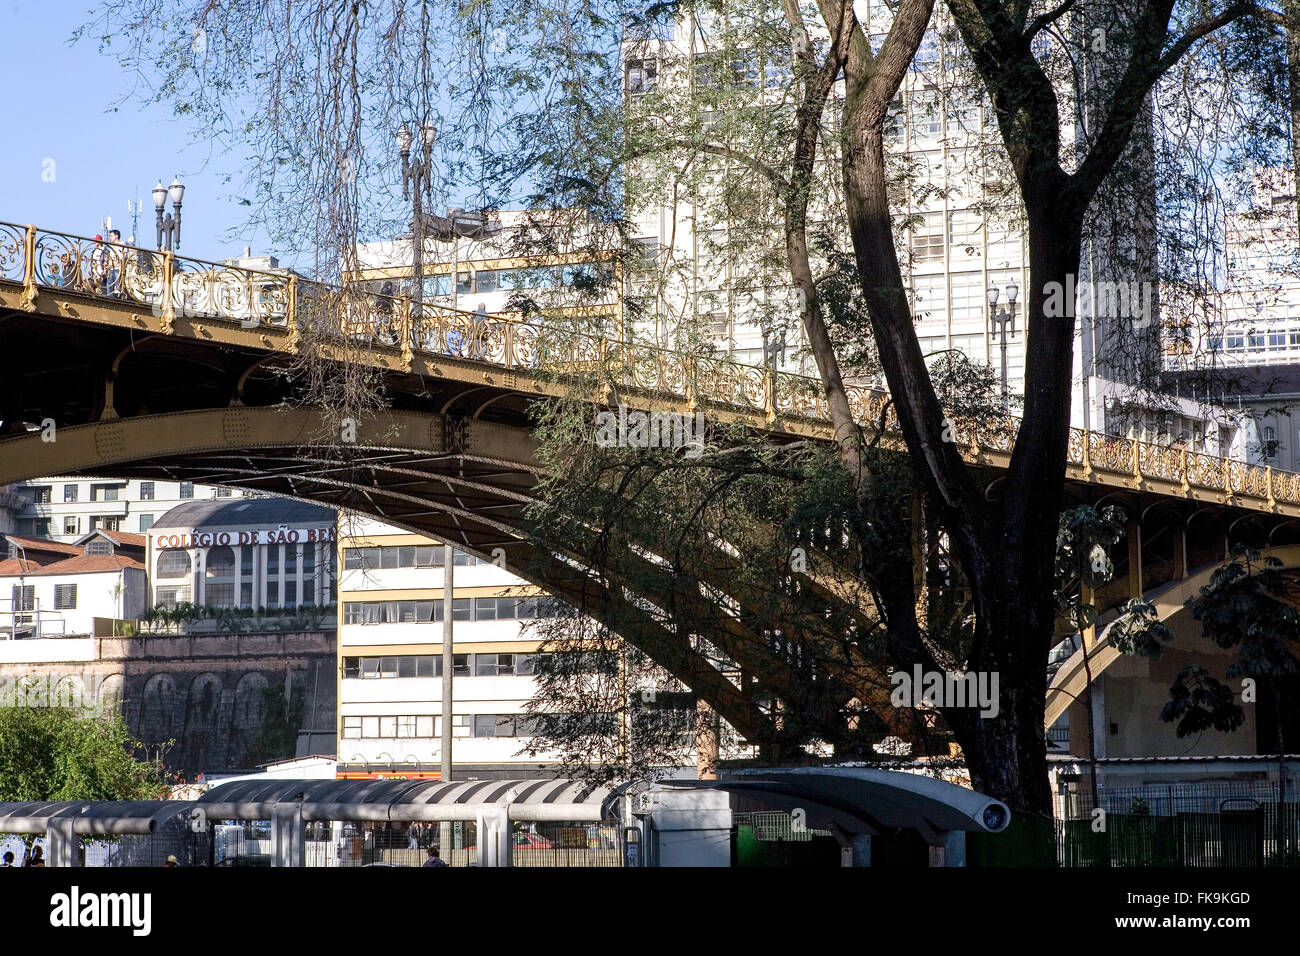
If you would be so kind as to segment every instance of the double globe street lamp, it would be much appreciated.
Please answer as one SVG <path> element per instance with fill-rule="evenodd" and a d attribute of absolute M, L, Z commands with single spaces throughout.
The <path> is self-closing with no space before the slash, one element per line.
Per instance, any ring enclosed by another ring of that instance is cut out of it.
<path fill-rule="evenodd" d="M 995 334 L 1000 338 L 1002 398 L 1004 415 L 1009 413 L 1009 399 L 1007 346 L 1008 324 L 1010 334 L 1013 338 L 1016 332 L 1015 325 L 1016 305 L 1020 289 L 1014 280 L 1009 281 L 1005 289 L 1008 309 L 999 309 L 997 305 L 1001 290 L 995 285 L 990 285 L 987 291 L 990 323 L 995 327 Z"/>
<path fill-rule="evenodd" d="M 160 180 L 151 192 L 157 215 L 157 250 L 164 251 L 164 241 L 166 252 L 180 247 L 181 210 L 185 189 L 177 177 L 169 187 L 164 187 Z M 169 195 L 172 201 L 174 212 L 164 215 L 165 204 Z"/>

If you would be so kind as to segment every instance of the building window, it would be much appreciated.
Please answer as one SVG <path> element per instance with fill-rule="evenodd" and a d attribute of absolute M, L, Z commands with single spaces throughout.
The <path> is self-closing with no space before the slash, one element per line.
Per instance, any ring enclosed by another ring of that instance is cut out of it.
<path fill-rule="evenodd" d="M 101 484 L 92 484 L 91 489 L 90 500 L 95 501 L 115 501 L 119 500 L 119 486 L 115 485 Z"/>
<path fill-rule="evenodd" d="M 84 553 L 88 555 L 105 555 L 113 553 L 113 542 L 101 537 L 92 540 L 86 545 Z"/>
<path fill-rule="evenodd" d="M 100 529 L 111 531 L 116 531 L 120 530 L 121 519 L 120 516 L 111 516 L 103 515 L 101 516 L 92 516 L 91 521 L 91 530 Z"/>
<path fill-rule="evenodd" d="M 209 550 L 207 555 L 206 570 L 206 576 L 211 578 L 234 577 L 235 557 L 233 549 L 228 546 L 219 546 Z"/>
<path fill-rule="evenodd" d="M 36 518 L 31 520 L 31 532 L 34 537 L 49 537 L 51 524 L 49 518 Z"/>
<path fill-rule="evenodd" d="M 77 604 L 77 584 L 56 584 L 54 591 L 54 606 L 56 610 L 76 609 Z"/>
<path fill-rule="evenodd" d="M 516 719 L 514 715 L 473 715 L 473 737 L 516 737 Z"/>
<path fill-rule="evenodd" d="M 360 738 L 362 733 L 362 718 L 358 716 L 345 716 L 343 719 L 343 737 L 355 739 Z"/>
<path fill-rule="evenodd" d="M 218 487 L 215 493 L 215 497 L 220 498 L 227 498 L 232 497 L 232 489 L 225 487 Z"/>
<path fill-rule="evenodd" d="M 66 484 L 64 487 L 64 502 L 74 502 L 78 501 L 78 492 L 79 486 L 76 484 Z"/>
<path fill-rule="evenodd" d="M 157 587 L 156 592 L 156 603 L 171 608 L 180 603 L 188 603 L 191 599 L 191 590 L 189 586 L 179 587 Z"/>
<path fill-rule="evenodd" d="M 35 585 L 24 586 L 14 585 L 12 589 L 11 608 L 13 612 L 30 611 L 35 610 Z"/>
<path fill-rule="evenodd" d="M 66 535 L 73 535 L 77 534 L 78 528 L 78 518 L 70 516 L 64 519 L 64 526 L 63 533 Z"/>
<path fill-rule="evenodd" d="M 194 497 L 194 486 L 193 482 L 181 482 L 179 485 L 178 497 L 182 499 L 190 499 Z"/>
<path fill-rule="evenodd" d="M 235 602 L 235 586 L 233 582 L 207 582 L 205 589 L 205 605 L 212 607 L 232 607 Z"/>
<path fill-rule="evenodd" d="M 38 504 L 46 504 L 51 503 L 51 486 L 33 486 L 30 488 L 33 503 Z"/>
<path fill-rule="evenodd" d="M 191 562 L 188 552 L 182 549 L 168 549 L 159 553 L 157 560 L 157 577 L 162 578 L 171 578 L 182 577 L 188 574 L 191 568 Z"/>
<path fill-rule="evenodd" d="M 911 241 L 911 250 L 915 261 L 942 261 L 944 256 L 945 232 L 942 213 L 924 213 L 920 222 L 913 226 Z"/>
<path fill-rule="evenodd" d="M 139 531 L 142 533 L 147 532 L 153 525 L 155 518 L 154 514 L 142 514 L 139 518 Z"/>
<path fill-rule="evenodd" d="M 658 237 L 646 237 L 633 240 L 633 245 L 638 258 L 647 263 L 652 263 L 658 260 L 660 249 L 660 245 Z"/>
<path fill-rule="evenodd" d="M 627 61 L 625 68 L 626 86 L 627 94 L 635 96 L 651 92 L 655 87 L 657 80 L 657 62 L 653 59 L 635 59 Z"/>
<path fill-rule="evenodd" d="M 140 500 L 154 500 L 155 496 L 155 483 L 150 481 L 140 483 Z"/>

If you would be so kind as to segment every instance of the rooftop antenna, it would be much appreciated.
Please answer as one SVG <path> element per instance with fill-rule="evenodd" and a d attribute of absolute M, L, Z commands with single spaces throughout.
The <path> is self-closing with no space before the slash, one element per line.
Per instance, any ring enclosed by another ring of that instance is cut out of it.
<path fill-rule="evenodd" d="M 128 214 L 131 218 L 132 224 L 131 234 L 128 240 L 128 245 L 135 245 L 138 228 L 138 218 L 142 208 L 142 201 L 138 196 L 138 189 L 137 196 L 134 200 L 128 198 L 127 207 Z"/>

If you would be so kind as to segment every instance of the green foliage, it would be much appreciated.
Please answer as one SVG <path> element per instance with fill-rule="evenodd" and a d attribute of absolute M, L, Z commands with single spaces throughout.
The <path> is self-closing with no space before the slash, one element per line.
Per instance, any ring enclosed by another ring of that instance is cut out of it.
<path fill-rule="evenodd" d="M 287 701 L 282 684 L 267 686 L 263 691 L 266 710 L 262 727 L 250 749 L 248 759 L 256 763 L 260 763 L 293 757 L 296 752 L 298 732 L 302 726 L 305 702 L 301 688 L 294 687 Z"/>
<path fill-rule="evenodd" d="M 1120 616 L 1111 626 L 1108 632 L 1112 644 L 1121 652 L 1152 658 L 1158 657 L 1162 649 L 1172 638 L 1172 632 L 1159 620 L 1155 606 L 1139 599 L 1131 599 Z"/>
<path fill-rule="evenodd" d="M 71 709 L 35 707 L 0 707 L 0 801 L 123 800 L 158 799 L 166 795 L 167 785 L 161 760 L 145 760 L 137 756 L 144 746 L 130 736 L 121 715 L 114 714 L 91 718 Z"/>
<path fill-rule="evenodd" d="M 1056 542 L 1056 602 L 1059 609 L 1066 614 L 1074 628 L 1082 630 L 1096 623 L 1096 607 L 1089 602 L 1084 602 L 1077 590 L 1081 585 L 1095 591 L 1113 579 L 1114 567 L 1107 550 L 1123 537 L 1125 532 L 1124 512 L 1116 506 L 1106 506 L 1099 510 L 1088 504 L 1066 511 L 1061 515 Z"/>

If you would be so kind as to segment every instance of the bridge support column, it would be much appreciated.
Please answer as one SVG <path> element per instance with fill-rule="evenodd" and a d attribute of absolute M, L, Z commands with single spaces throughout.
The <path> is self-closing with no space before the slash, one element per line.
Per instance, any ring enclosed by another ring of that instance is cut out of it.
<path fill-rule="evenodd" d="M 1187 536 L 1185 527 L 1180 526 L 1174 528 L 1175 539 L 1173 560 L 1174 564 L 1174 580 L 1184 580 L 1188 577 L 1187 560 Z"/>
<path fill-rule="evenodd" d="M 1142 552 L 1141 523 L 1135 518 L 1129 520 L 1127 533 L 1128 541 L 1129 579 L 1129 598 L 1141 598 L 1143 594 L 1142 579 Z"/>

